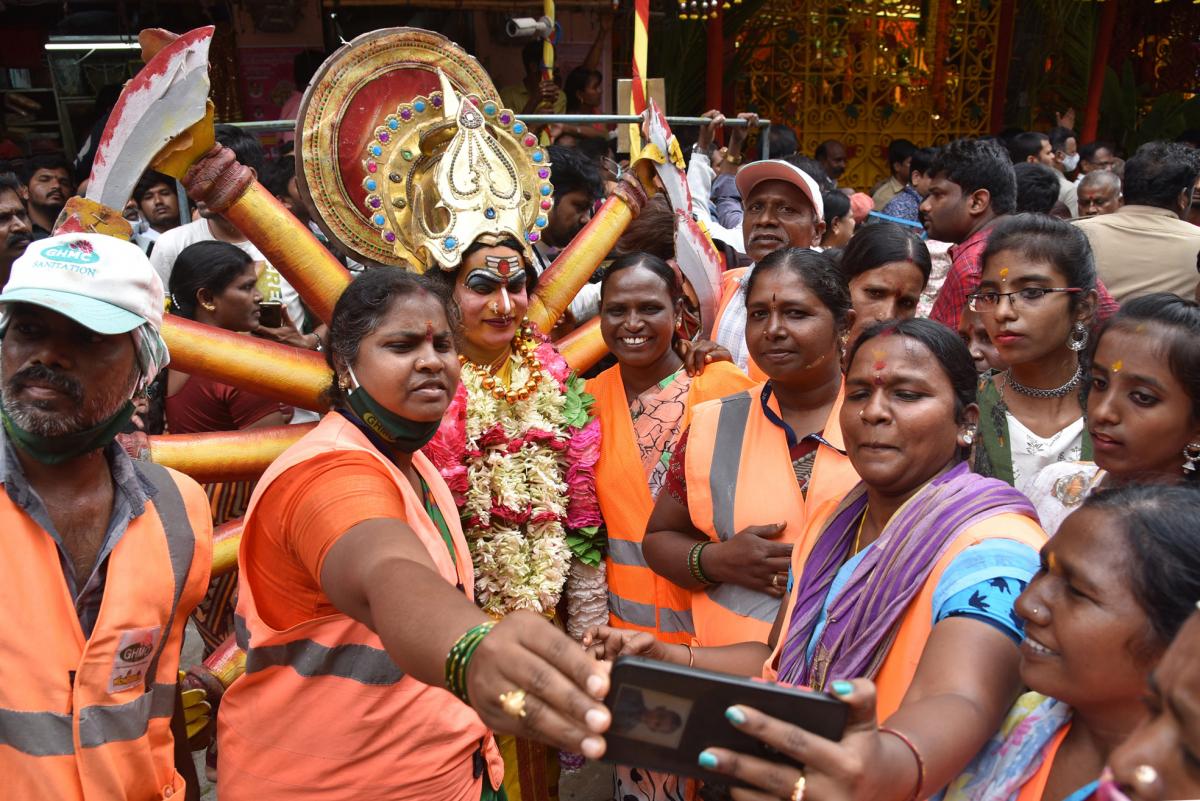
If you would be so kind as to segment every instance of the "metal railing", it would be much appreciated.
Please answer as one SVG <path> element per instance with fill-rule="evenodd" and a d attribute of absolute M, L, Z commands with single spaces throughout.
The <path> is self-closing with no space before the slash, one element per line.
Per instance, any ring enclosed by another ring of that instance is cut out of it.
<path fill-rule="evenodd" d="M 573 124 L 633 124 L 640 123 L 642 118 L 637 115 L 594 114 L 531 114 L 518 116 L 520 120 L 531 126 L 536 126 L 556 123 Z M 245 122 L 231 123 L 239 128 L 256 133 L 291 132 L 295 127 L 295 122 L 290 120 L 275 120 L 273 121 Z M 710 119 L 703 117 L 677 117 L 667 116 L 666 121 L 673 129 L 677 127 L 698 127 L 710 124 Z M 757 125 L 759 132 L 761 159 L 770 158 L 769 136 L 767 132 L 771 124 L 770 120 L 760 119 Z M 726 119 L 724 126 L 732 128 L 747 127 L 748 121 L 734 117 Z"/>

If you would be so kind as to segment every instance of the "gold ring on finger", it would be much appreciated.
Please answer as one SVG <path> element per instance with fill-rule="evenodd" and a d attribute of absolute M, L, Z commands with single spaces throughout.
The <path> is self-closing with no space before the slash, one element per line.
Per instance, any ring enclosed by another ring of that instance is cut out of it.
<path fill-rule="evenodd" d="M 771 584 L 773 588 L 778 589 L 779 587 L 779 574 L 773 574 Z"/>
<path fill-rule="evenodd" d="M 791 801 L 803 801 L 806 785 L 806 778 L 803 771 L 795 783 L 791 797 Z"/>
<path fill-rule="evenodd" d="M 500 703 L 505 713 L 514 718 L 519 719 L 523 719 L 526 715 L 525 703 L 526 701 L 526 694 L 524 690 L 516 689 L 500 694 L 499 699 Z"/>

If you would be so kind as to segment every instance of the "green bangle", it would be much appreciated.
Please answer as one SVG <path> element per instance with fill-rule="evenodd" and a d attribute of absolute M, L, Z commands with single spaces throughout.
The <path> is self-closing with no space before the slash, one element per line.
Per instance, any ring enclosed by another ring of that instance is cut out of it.
<path fill-rule="evenodd" d="M 454 644 L 449 651 L 445 665 L 445 688 L 466 704 L 470 704 L 466 683 L 468 666 L 478 645 L 497 623 L 489 620 L 467 630 Z"/>
<path fill-rule="evenodd" d="M 690 549 L 688 557 L 688 564 L 689 572 L 694 579 L 702 584 L 709 585 L 714 583 L 704 572 L 700 562 L 703 549 L 712 544 L 711 540 L 697 543 Z"/>

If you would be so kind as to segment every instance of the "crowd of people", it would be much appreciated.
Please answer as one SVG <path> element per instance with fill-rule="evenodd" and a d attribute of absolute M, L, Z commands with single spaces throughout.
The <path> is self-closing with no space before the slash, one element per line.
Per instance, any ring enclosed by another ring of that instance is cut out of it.
<path fill-rule="evenodd" d="M 192 750 L 206 749 L 220 799 L 557 799 L 560 773 L 604 756 L 610 663 L 628 655 L 814 689 L 846 703 L 849 724 L 837 742 L 740 703 L 722 710 L 727 723 L 768 746 L 756 755 L 709 747 L 690 757 L 731 786 L 625 765 L 588 797 L 618 799 L 1143 801 L 1200 797 L 1200 531 L 1200 151 L 1190 135 L 1124 152 L 1061 127 L 920 146 L 899 138 L 878 146 L 889 167 L 874 187 L 843 185 L 853 149 L 829 139 L 805 157 L 786 124 L 770 126 L 770 159 L 756 159 L 749 133 L 710 111 L 685 160 L 693 207 L 677 210 L 618 159 L 605 126 L 545 126 L 540 145 L 508 145 L 509 130 L 475 125 L 481 111 L 446 92 L 455 137 L 487 136 L 502 167 L 529 153 L 550 188 L 497 213 L 494 194 L 428 200 L 397 187 L 393 207 L 431 216 L 452 207 L 450 234 L 430 237 L 432 216 L 386 232 L 413 257 L 408 269 L 367 263 L 335 240 L 297 184 L 295 155 L 268 161 L 257 138 L 233 126 L 217 126 L 216 141 L 337 258 L 352 280 L 323 320 L 255 243 L 202 188 L 150 170 L 128 198 L 131 240 L 54 229 L 82 177 L 63 157 L 33 156 L 0 173 L 1 500 L 6 526 L 1 597 L 11 622 L 0 639 L 0 758 L 12 798 L 198 798 Z M 306 409 L 169 365 L 163 315 L 320 354 L 330 372 L 326 409 Z M 314 423 L 256 479 L 205 483 L 126 453 L 120 433 L 188 435 L 281 427 Z M 541 79 L 531 50 L 525 80 L 500 94 L 513 112 L 597 110 L 601 79 L 590 59 L 558 85 Z M 722 263 L 714 318 L 708 320 L 674 246 L 678 211 L 702 225 Z M 445 133 L 400 188 L 453 169 L 479 186 L 498 180 L 487 163 L 457 162 Z M 609 356 L 584 371 L 571 370 L 554 342 L 594 320 Z M 180 660 L 184 640 L 198 635 L 205 656 L 234 647 L 245 660 L 230 683 Z M 210 580 L 214 526 L 242 520 L 238 570 Z M 613 197 L 633 218 L 610 249 L 593 246 Z"/>

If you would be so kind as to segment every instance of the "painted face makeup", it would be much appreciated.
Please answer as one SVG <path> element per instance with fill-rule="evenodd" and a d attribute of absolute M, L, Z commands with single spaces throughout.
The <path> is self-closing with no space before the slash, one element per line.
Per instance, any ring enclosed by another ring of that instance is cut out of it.
<path fill-rule="evenodd" d="M 509 293 L 519 293 L 523 291 L 526 283 L 526 276 L 523 270 L 519 268 L 520 262 L 517 258 L 486 256 L 487 266 L 491 268 L 493 260 L 497 262 L 495 269 L 479 268 L 471 271 L 463 283 L 471 290 L 480 294 L 493 294 L 498 288 L 501 295 L 500 302 L 493 301 L 488 307 L 495 315 L 509 315 L 513 308 Z"/>

